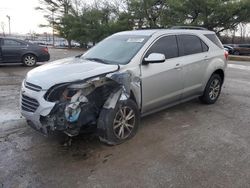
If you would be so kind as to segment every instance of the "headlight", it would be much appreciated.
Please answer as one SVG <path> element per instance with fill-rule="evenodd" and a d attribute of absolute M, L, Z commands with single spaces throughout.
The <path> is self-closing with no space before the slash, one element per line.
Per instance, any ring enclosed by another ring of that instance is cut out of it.
<path fill-rule="evenodd" d="M 61 99 L 59 98 L 63 95 L 62 94 L 66 88 L 69 84 L 70 83 L 66 83 L 64 84 L 59 84 L 52 87 L 47 91 L 44 97 L 45 99 L 46 100 L 50 102 L 55 102 L 59 100 Z"/>
<path fill-rule="evenodd" d="M 55 102 L 60 100 L 62 96 L 67 100 L 71 98 L 78 90 L 82 90 L 82 94 L 85 96 L 89 95 L 94 89 L 103 85 L 107 82 L 106 78 L 99 79 L 101 78 L 97 77 L 94 77 L 96 78 L 91 78 L 87 80 L 77 81 L 76 82 L 59 84 L 52 87 L 47 91 L 44 97 L 45 99 L 46 100 L 50 102 Z"/>
<path fill-rule="evenodd" d="M 50 102 L 55 102 L 60 100 L 62 96 L 67 100 L 71 98 L 77 91 L 82 90 L 82 92 L 85 96 L 89 94 L 89 93 L 93 91 L 94 87 L 91 83 L 88 83 L 85 82 L 81 83 L 68 83 L 56 85 L 50 88 L 46 93 L 44 97 L 45 99 L 46 100 Z"/>

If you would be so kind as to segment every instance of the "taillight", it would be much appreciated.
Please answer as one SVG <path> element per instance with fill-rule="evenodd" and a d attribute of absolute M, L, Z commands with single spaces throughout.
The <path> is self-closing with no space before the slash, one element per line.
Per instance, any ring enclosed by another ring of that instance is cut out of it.
<path fill-rule="evenodd" d="M 226 60 L 228 60 L 229 53 L 225 50 L 224 55 Z"/>
<path fill-rule="evenodd" d="M 45 47 L 43 49 L 44 52 L 48 53 L 48 49 L 49 48 Z"/>

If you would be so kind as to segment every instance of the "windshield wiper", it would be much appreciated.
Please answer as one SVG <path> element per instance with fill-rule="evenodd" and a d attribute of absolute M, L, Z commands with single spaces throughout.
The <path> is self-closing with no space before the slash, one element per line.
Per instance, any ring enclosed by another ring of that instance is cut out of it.
<path fill-rule="evenodd" d="M 98 58 L 84 58 L 87 60 L 99 62 L 105 64 L 111 64 L 106 60 Z"/>

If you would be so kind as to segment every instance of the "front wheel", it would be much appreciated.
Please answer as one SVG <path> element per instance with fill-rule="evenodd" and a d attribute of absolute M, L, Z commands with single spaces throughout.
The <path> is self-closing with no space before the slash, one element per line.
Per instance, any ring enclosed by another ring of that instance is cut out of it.
<path fill-rule="evenodd" d="M 28 54 L 24 56 L 23 59 L 23 64 L 28 67 L 31 67 L 36 65 L 37 60 L 36 56 L 35 56 L 31 54 Z"/>
<path fill-rule="evenodd" d="M 120 144 L 128 140 L 133 137 L 136 133 L 138 129 L 139 125 L 139 111 L 136 104 L 133 100 L 129 99 L 125 101 L 119 101 L 114 109 L 102 109 L 98 121 L 98 127 L 99 137 L 101 141 L 109 145 L 115 145 Z"/>
<path fill-rule="evenodd" d="M 213 74 L 209 80 L 207 84 L 203 94 L 200 98 L 201 102 L 205 103 L 206 104 L 214 104 L 217 100 L 219 97 L 221 90 L 222 84 L 222 80 L 219 74 Z"/>

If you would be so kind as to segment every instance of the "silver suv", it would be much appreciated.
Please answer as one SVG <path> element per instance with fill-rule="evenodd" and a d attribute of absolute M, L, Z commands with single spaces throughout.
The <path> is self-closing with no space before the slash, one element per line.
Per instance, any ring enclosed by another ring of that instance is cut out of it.
<path fill-rule="evenodd" d="M 117 33 L 103 40 L 84 54 L 79 56 L 60 60 L 41 66 L 30 71 L 23 82 L 21 94 L 21 113 L 26 118 L 29 125 L 46 135 L 58 130 L 70 136 L 76 136 L 82 131 L 94 127 L 98 134 L 101 141 L 111 145 L 119 144 L 133 137 L 138 130 L 140 117 L 192 99 L 198 96 L 203 103 L 212 104 L 218 99 L 224 79 L 224 73 L 226 66 L 227 55 L 215 33 L 207 30 L 171 29 L 173 30 L 146 30 L 128 31 Z"/>

